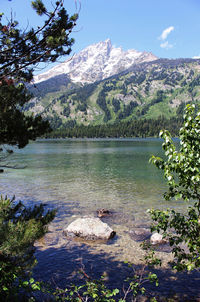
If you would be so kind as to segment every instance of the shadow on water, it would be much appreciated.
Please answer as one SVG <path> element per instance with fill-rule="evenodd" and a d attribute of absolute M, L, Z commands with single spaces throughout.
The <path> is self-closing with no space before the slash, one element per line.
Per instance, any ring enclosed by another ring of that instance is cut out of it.
<path fill-rule="evenodd" d="M 127 287 L 127 283 L 123 280 L 134 275 L 134 271 L 132 270 L 138 271 L 142 269 L 142 265 L 134 265 L 131 269 L 126 263 L 118 261 L 104 252 L 96 253 L 92 252 L 91 246 L 79 242 L 75 244 L 70 243 L 65 246 L 58 248 L 51 247 L 45 250 L 41 250 L 37 249 L 36 256 L 38 263 L 34 270 L 34 275 L 35 279 L 46 282 L 50 281 L 51 287 L 57 287 L 64 288 L 73 283 L 81 285 L 83 281 L 79 272 L 81 268 L 92 278 L 99 278 L 103 275 L 106 276 L 106 285 L 110 288 L 116 288 L 120 289 L 120 295 L 123 296 L 123 286 Z M 145 286 L 150 296 L 151 295 L 155 295 L 159 301 L 168 301 L 165 297 L 173 299 L 169 301 L 200 301 L 200 289 L 199 285 L 200 279 L 200 271 L 195 271 L 188 273 L 176 273 L 170 269 L 158 268 L 150 271 L 157 273 L 159 280 L 159 286 L 157 287 L 152 284 L 146 284 Z M 131 296 L 126 300 L 131 302 Z"/>

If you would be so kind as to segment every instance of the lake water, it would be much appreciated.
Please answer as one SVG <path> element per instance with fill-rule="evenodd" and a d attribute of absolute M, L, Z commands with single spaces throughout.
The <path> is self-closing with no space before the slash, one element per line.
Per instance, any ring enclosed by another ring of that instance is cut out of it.
<path fill-rule="evenodd" d="M 133 218 L 136 220 L 146 217 L 146 209 L 153 207 L 163 207 L 167 203 L 161 198 L 165 188 L 162 172 L 158 171 L 149 161 L 151 155 L 162 155 L 161 140 L 157 139 L 123 139 L 112 140 L 50 140 L 38 141 L 30 144 L 25 148 L 21 150 L 15 150 L 15 152 L 10 158 L 10 164 L 16 164 L 20 167 L 26 166 L 25 169 L 6 170 L 1 176 L 0 192 L 9 196 L 15 195 L 17 200 L 20 199 L 26 202 L 41 202 L 58 209 L 57 220 L 63 221 L 63 225 L 68 222 L 65 217 L 72 214 L 79 215 L 92 214 L 99 208 L 106 208 L 118 212 L 127 216 L 127 221 L 122 223 L 129 224 Z M 178 203 L 172 204 L 178 207 Z"/>
<path fill-rule="evenodd" d="M 182 208 L 182 202 L 173 202 L 167 205 L 162 195 L 165 190 L 165 182 L 161 172 L 148 162 L 151 155 L 163 155 L 161 146 L 163 141 L 156 139 L 112 139 L 80 140 L 41 140 L 30 144 L 22 150 L 16 150 L 10 158 L 10 163 L 27 167 L 23 169 L 8 169 L 1 175 L 0 190 L 1 194 L 11 197 L 15 195 L 17 200 L 22 200 L 27 204 L 43 202 L 49 208 L 57 208 L 57 214 L 49 229 L 50 231 L 37 245 L 36 255 L 39 263 L 35 270 L 36 276 L 42 279 L 51 277 L 55 282 L 62 283 L 75 276 L 77 270 L 82 266 L 91 272 L 102 274 L 105 270 L 109 270 L 110 275 L 125 259 L 137 264 L 143 253 L 140 248 L 140 244 L 131 239 L 129 232 L 134 228 L 147 227 L 151 221 L 147 213 L 147 208 L 165 208 L 170 205 L 177 209 Z M 109 209 L 113 215 L 105 220 L 117 233 L 116 237 L 107 244 L 94 243 L 89 245 L 79 241 L 70 241 L 64 236 L 62 230 L 77 217 L 88 215 L 96 215 L 96 210 L 100 208 Z"/>

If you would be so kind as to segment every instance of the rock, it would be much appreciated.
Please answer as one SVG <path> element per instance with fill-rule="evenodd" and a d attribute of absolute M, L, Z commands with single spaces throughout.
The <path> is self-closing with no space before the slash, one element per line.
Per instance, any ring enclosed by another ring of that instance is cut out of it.
<path fill-rule="evenodd" d="M 79 218 L 74 221 L 64 230 L 64 234 L 71 237 L 79 237 L 83 238 L 87 240 L 107 240 L 114 237 L 116 233 L 107 224 L 103 222 L 98 218 L 91 218 L 85 217 L 87 218 Z"/>
<path fill-rule="evenodd" d="M 111 215 L 109 210 L 107 210 L 103 208 L 98 210 L 97 211 L 97 216 L 100 218 L 104 217 L 109 216 Z"/>
<path fill-rule="evenodd" d="M 138 242 L 146 240 L 150 238 L 151 237 L 151 233 L 149 229 L 143 228 L 135 228 L 129 232 L 130 237 L 134 240 Z"/>
<path fill-rule="evenodd" d="M 5 171 L 2 169 L 0 169 L 0 173 L 3 173 Z"/>
<path fill-rule="evenodd" d="M 157 233 L 152 234 L 151 238 L 150 239 L 150 243 L 153 245 L 162 244 L 166 244 L 167 242 L 168 241 L 164 238 L 163 238 L 162 234 L 155 232 Z"/>

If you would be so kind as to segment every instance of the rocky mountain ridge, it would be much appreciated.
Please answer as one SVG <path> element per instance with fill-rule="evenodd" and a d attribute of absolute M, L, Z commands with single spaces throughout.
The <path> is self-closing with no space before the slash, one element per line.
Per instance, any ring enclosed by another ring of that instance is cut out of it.
<path fill-rule="evenodd" d="M 92 83 L 102 80 L 125 70 L 134 64 L 152 61 L 158 59 L 156 56 L 151 53 L 146 52 L 142 52 L 132 49 L 127 51 L 123 51 L 123 49 L 114 47 L 109 39 L 89 46 L 84 49 L 79 53 L 64 62 L 59 64 L 48 71 L 34 77 L 34 83 L 38 83 L 60 75 L 66 75 L 72 82 L 85 84 Z"/>
<path fill-rule="evenodd" d="M 186 103 L 191 102 L 197 103 L 200 102 L 200 60 L 188 59 L 179 59 L 175 60 L 163 59 L 136 64 L 121 72 L 103 80 L 94 83 L 82 85 L 73 82 L 65 75 L 60 75 L 43 82 L 39 82 L 36 86 L 39 93 L 27 106 L 25 110 L 34 112 L 36 114 L 42 114 L 44 118 L 48 119 L 54 129 L 70 127 L 77 125 L 93 125 L 112 124 L 117 122 L 138 120 L 142 119 L 173 118 L 182 112 Z"/>

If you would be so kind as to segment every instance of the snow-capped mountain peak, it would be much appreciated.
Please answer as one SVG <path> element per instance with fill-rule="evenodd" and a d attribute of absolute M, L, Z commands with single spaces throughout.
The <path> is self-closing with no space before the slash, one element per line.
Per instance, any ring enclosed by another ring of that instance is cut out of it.
<path fill-rule="evenodd" d="M 152 61 L 157 59 L 157 57 L 150 53 L 144 52 L 140 52 L 136 50 L 132 49 L 127 51 L 123 51 L 123 49 L 112 46 L 111 40 L 107 38 L 107 40 L 91 45 L 87 47 L 80 52 L 64 62 L 57 65 L 51 69 L 41 74 L 34 77 L 34 81 L 35 83 L 43 81 L 61 74 L 67 74 L 68 76 L 73 82 L 90 83 L 101 80 L 118 73 L 130 67 L 131 65 L 148 61 Z"/>

